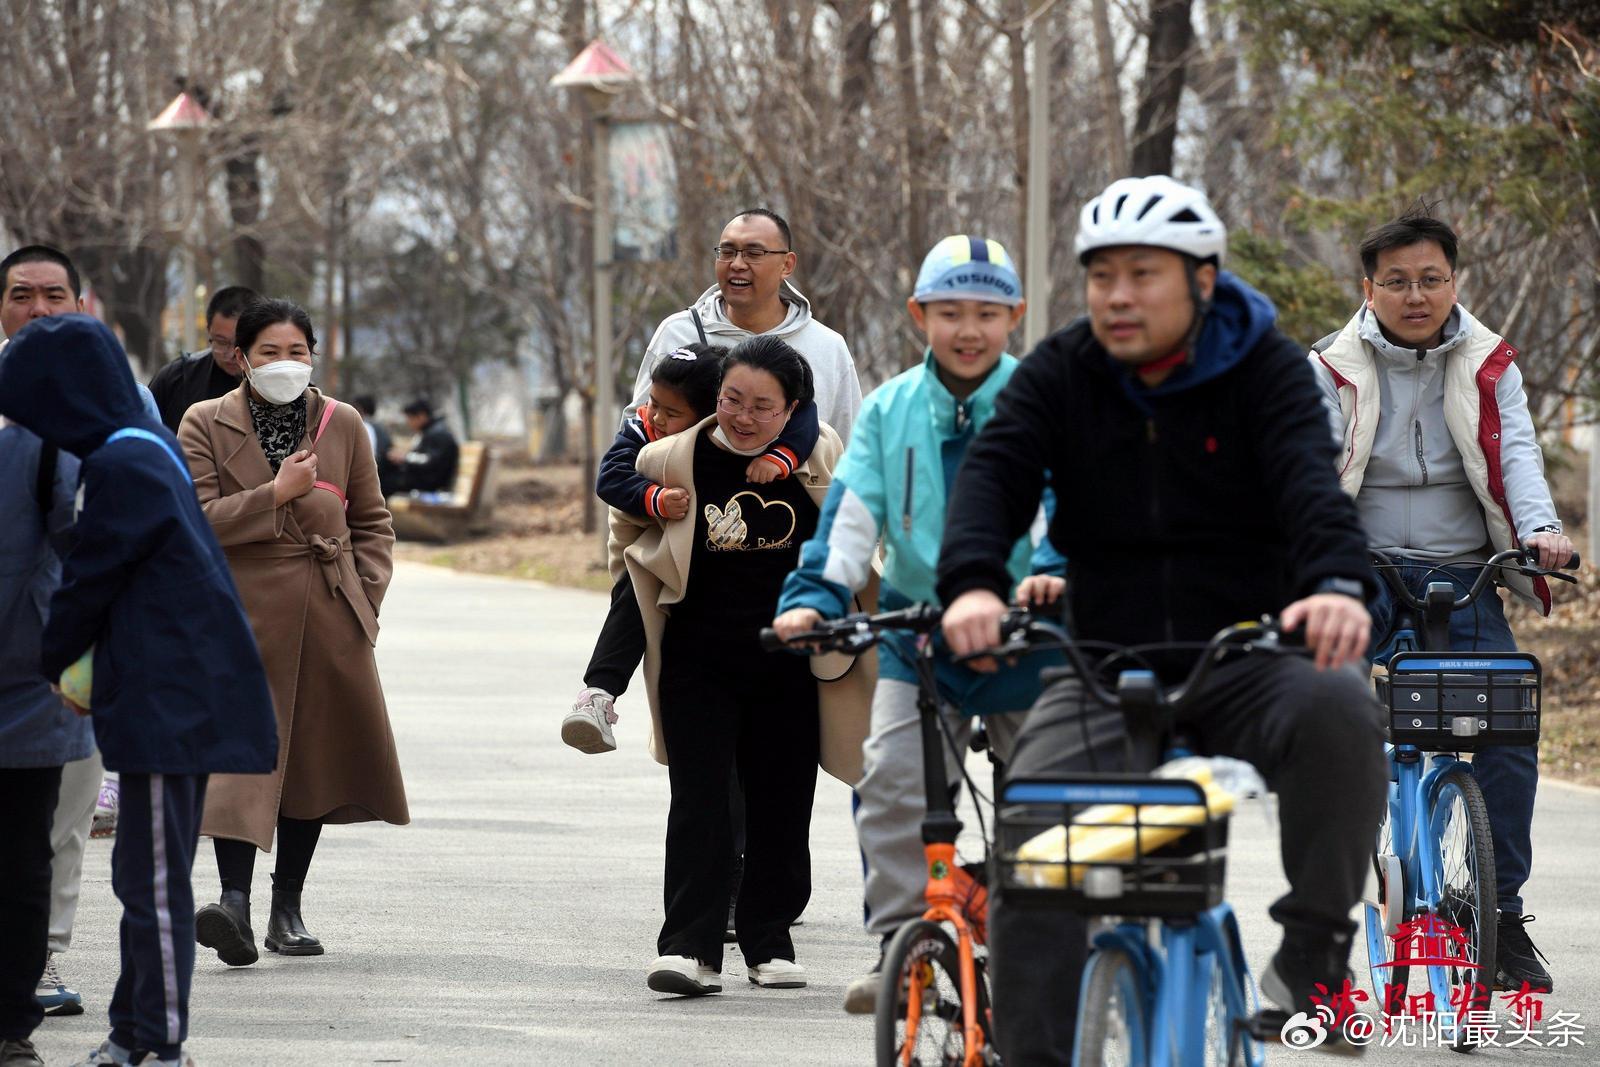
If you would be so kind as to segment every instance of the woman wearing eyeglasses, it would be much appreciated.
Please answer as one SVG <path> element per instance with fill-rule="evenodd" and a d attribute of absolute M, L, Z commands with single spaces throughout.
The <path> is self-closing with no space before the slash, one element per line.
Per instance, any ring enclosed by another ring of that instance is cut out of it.
<path fill-rule="evenodd" d="M 870 660 L 849 668 L 761 650 L 757 633 L 772 618 L 784 577 L 797 565 L 800 545 L 811 536 L 842 445 L 826 423 L 809 458 L 790 478 L 756 485 L 745 478 L 750 458 L 764 451 L 813 392 L 810 367 L 790 345 L 774 337 L 755 337 L 736 346 L 727 358 L 715 415 L 685 432 L 644 447 L 637 458 L 637 472 L 662 484 L 688 487 L 692 521 L 665 523 L 613 512 L 613 551 L 621 552 L 634 584 L 647 635 L 645 674 L 653 721 L 652 753 L 668 766 L 672 797 L 666 834 L 665 918 L 646 983 L 656 991 L 694 996 L 719 991 L 732 845 L 727 783 L 735 768 L 745 797 L 747 844 L 734 925 L 750 982 L 764 988 L 796 988 L 807 983 L 788 930 L 810 896 L 809 825 L 818 764 L 848 784 L 857 780 L 875 670 Z"/>

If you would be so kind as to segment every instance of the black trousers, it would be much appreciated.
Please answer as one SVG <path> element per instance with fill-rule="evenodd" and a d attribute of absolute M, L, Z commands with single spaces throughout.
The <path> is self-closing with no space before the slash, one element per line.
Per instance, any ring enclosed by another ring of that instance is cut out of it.
<path fill-rule="evenodd" d="M 0 768 L 0 1040 L 26 1040 L 43 1019 L 43 1010 L 34 994 L 46 962 L 50 904 L 52 851 L 50 837 L 61 775 L 61 766 L 38 768 Z"/>
<path fill-rule="evenodd" d="M 630 575 L 626 573 L 612 588 L 610 606 L 584 676 L 584 686 L 605 691 L 615 697 L 622 696 L 645 653 L 646 638 Z M 742 856 L 745 842 L 744 801 L 735 770 L 729 773 L 729 800 L 733 823 L 733 853 L 736 858 Z"/>
<path fill-rule="evenodd" d="M 151 1053 L 160 1060 L 175 1060 L 187 1035 L 189 997 L 196 948 L 191 876 L 208 776 L 122 773 L 117 838 L 112 853 L 112 887 L 123 908 L 120 930 L 121 968 L 108 1010 L 112 1041 L 126 1049 Z"/>
<path fill-rule="evenodd" d="M 584 686 L 603 690 L 615 697 L 622 695 L 645 653 L 646 639 L 642 620 L 630 575 L 626 574 L 612 587 L 610 607 L 584 676 Z"/>
<path fill-rule="evenodd" d="M 273 877 L 274 888 L 290 892 L 300 892 L 322 830 L 322 820 L 299 820 L 280 815 L 277 828 L 275 869 Z M 221 885 L 224 890 L 239 890 L 248 895 L 251 890 L 257 847 L 251 842 L 218 838 L 213 841 Z"/>
<path fill-rule="evenodd" d="M 1350 938 L 1356 928 L 1349 916 L 1361 893 L 1385 799 L 1387 775 L 1380 717 L 1367 680 L 1353 669 L 1320 673 L 1304 658 L 1257 656 L 1218 668 L 1181 722 L 1203 754 L 1232 756 L 1253 763 L 1279 798 L 1282 861 L 1291 889 L 1270 907 L 1270 915 L 1285 928 L 1285 937 L 1317 942 Z M 1036 903 L 1009 904 L 1001 893 L 991 911 L 991 971 L 998 1047 L 1008 1067 L 1051 1067 L 1071 1062 L 1081 974 L 1087 955 L 1087 924 L 1082 917 Z M 1066 678 L 1044 691 L 1020 734 L 1010 778 L 1128 770 L 1127 734 L 1120 712 L 1093 704 L 1084 710 L 1076 680 Z M 1134 754 L 1135 769 L 1148 769 L 1150 753 Z"/>
<path fill-rule="evenodd" d="M 665 919 L 658 938 L 658 954 L 691 956 L 720 970 L 733 850 L 733 831 L 728 781 L 736 769 L 747 813 L 744 870 L 735 912 L 735 929 L 746 964 L 753 966 L 774 959 L 795 959 L 789 925 L 802 914 L 811 894 L 809 828 L 817 775 L 818 741 L 817 687 L 805 658 L 786 653 L 767 653 L 752 642 L 730 642 L 725 626 L 670 618 L 663 641 L 659 702 L 672 794 L 667 823 L 664 892 Z"/>

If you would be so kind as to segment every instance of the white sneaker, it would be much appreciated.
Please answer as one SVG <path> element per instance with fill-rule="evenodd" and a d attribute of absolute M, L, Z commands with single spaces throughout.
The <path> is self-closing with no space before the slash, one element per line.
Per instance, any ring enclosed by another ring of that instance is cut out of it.
<path fill-rule="evenodd" d="M 698 996 L 722 991 L 721 975 L 710 967 L 693 958 L 682 956 L 663 956 L 657 958 L 650 967 L 647 976 L 647 986 L 654 991 L 687 996 Z"/>
<path fill-rule="evenodd" d="M 849 983 L 846 988 L 843 1004 L 844 1011 L 849 1014 L 875 1014 L 878 994 L 881 981 L 881 973 L 875 969 L 871 972 L 858 977 Z"/>
<path fill-rule="evenodd" d="M 749 981 L 763 988 L 804 988 L 807 984 L 806 969 L 793 961 L 781 959 L 773 959 L 751 968 L 748 973 Z"/>
<path fill-rule="evenodd" d="M 580 692 L 571 712 L 562 720 L 561 737 L 565 743 L 583 752 L 592 754 L 613 751 L 617 748 L 611 725 L 619 719 L 614 710 L 614 697 L 605 690 L 586 688 Z"/>
<path fill-rule="evenodd" d="M 64 1016 L 82 1014 L 82 995 L 66 986 L 54 962 L 54 952 L 48 954 L 45 968 L 37 986 L 35 995 L 44 1009 L 46 1016 Z"/>
<path fill-rule="evenodd" d="M 131 1061 L 131 1051 L 116 1045 L 108 1038 L 96 1049 L 90 1052 L 86 1059 L 74 1063 L 70 1067 L 126 1067 Z"/>

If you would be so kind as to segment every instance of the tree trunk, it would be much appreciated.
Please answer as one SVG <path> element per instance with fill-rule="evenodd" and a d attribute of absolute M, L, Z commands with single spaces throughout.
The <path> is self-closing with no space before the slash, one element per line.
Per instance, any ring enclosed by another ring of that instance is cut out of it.
<path fill-rule="evenodd" d="M 1193 40 L 1193 30 L 1190 18 L 1192 0 L 1152 0 L 1151 21 L 1145 70 L 1133 141 L 1131 171 L 1134 176 L 1171 173 L 1179 104 L 1184 86 L 1186 67 Z"/>
<path fill-rule="evenodd" d="M 1011 26 L 1007 29 L 1009 59 L 1011 66 L 1011 111 L 1013 119 L 1013 182 L 1016 193 L 1016 227 L 1017 240 L 1014 256 L 1016 262 L 1026 262 L 1027 228 L 1026 183 L 1029 121 L 1029 105 L 1025 41 L 1022 26 L 1029 9 L 1028 0 L 1012 0 L 1007 9 Z"/>
<path fill-rule="evenodd" d="M 259 168 L 259 151 L 248 142 L 239 153 L 228 158 L 225 164 L 227 200 L 234 233 L 230 241 L 233 275 L 231 284 L 242 285 L 262 294 L 266 288 L 265 269 L 266 257 L 263 242 L 253 233 L 261 214 L 261 182 Z"/>
<path fill-rule="evenodd" d="M 906 250 L 900 261 L 914 265 L 927 250 L 926 163 L 922 154 L 923 136 L 922 109 L 917 77 L 917 64 L 912 29 L 912 14 L 909 2 L 891 4 L 894 33 L 900 109 L 901 202 Z"/>
<path fill-rule="evenodd" d="M 165 363 L 169 354 L 161 348 L 160 323 L 166 300 L 165 284 L 170 256 L 167 251 L 144 245 L 129 249 L 68 243 L 70 253 L 85 275 L 91 278 L 112 322 L 121 330 L 127 354 L 147 377 Z"/>
<path fill-rule="evenodd" d="M 1126 175 L 1129 166 L 1126 133 L 1121 107 L 1121 98 L 1114 44 L 1111 32 L 1107 0 L 1093 0 L 1092 13 L 1098 61 L 1098 74 L 1109 167 L 1113 179 Z"/>

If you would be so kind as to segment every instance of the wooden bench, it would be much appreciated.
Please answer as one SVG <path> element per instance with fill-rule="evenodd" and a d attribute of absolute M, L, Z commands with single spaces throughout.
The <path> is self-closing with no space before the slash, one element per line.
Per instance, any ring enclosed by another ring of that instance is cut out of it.
<path fill-rule="evenodd" d="M 468 535 L 485 532 L 489 527 L 495 495 L 494 477 L 495 457 L 493 451 L 477 440 L 460 444 L 457 472 L 449 502 L 428 502 L 407 495 L 396 495 L 388 501 L 396 536 L 401 539 L 439 542 L 458 540 Z"/>

